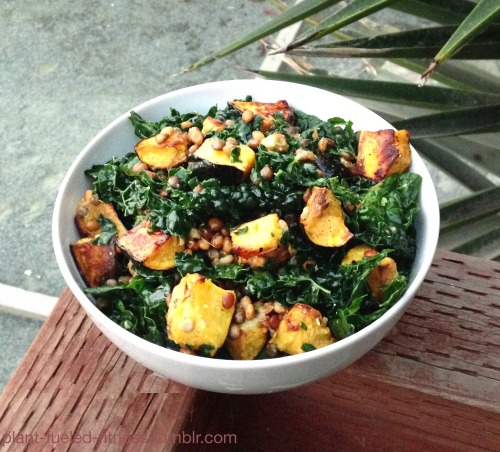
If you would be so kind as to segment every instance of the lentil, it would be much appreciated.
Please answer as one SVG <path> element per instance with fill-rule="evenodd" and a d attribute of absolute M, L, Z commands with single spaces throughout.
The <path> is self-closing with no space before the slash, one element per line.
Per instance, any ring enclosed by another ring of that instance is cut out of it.
<path fill-rule="evenodd" d="M 254 117 L 254 113 L 250 110 L 245 110 L 242 114 L 242 120 L 244 123 L 248 123 L 252 122 Z"/>
<path fill-rule="evenodd" d="M 222 300 L 222 304 L 224 308 L 229 309 L 233 307 L 235 303 L 235 297 L 234 293 L 230 292 L 227 292 L 223 295 Z"/>
<path fill-rule="evenodd" d="M 167 181 L 168 185 L 172 187 L 173 188 L 178 188 L 180 187 L 181 179 L 177 176 L 170 176 Z"/>
<path fill-rule="evenodd" d="M 148 169 L 148 165 L 142 162 L 138 162 L 133 165 L 132 170 L 133 171 L 137 173 L 144 171 Z"/>
<path fill-rule="evenodd" d="M 222 150 L 226 144 L 227 143 L 223 140 L 219 138 L 213 138 L 211 143 L 214 150 Z"/>
<path fill-rule="evenodd" d="M 254 305 L 251 303 L 250 303 L 245 306 L 245 316 L 246 320 L 252 320 L 255 316 L 255 312 Z"/>
<path fill-rule="evenodd" d="M 260 173 L 261 177 L 266 180 L 270 180 L 274 177 L 274 173 L 272 169 L 269 165 L 265 165 L 261 170 Z"/>
<path fill-rule="evenodd" d="M 229 339 L 233 339 L 233 340 L 238 338 L 240 334 L 240 327 L 237 325 L 239 324 L 232 323 L 229 329 L 228 336 Z"/>

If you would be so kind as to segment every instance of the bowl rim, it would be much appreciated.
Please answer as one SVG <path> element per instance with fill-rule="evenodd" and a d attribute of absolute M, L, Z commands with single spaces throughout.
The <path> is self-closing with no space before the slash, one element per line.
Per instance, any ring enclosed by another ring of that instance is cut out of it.
<path fill-rule="evenodd" d="M 84 292 L 72 273 L 64 258 L 63 246 L 70 246 L 61 242 L 61 219 L 59 215 L 62 211 L 64 195 L 69 189 L 73 172 L 79 167 L 95 144 L 129 116 L 131 111 L 141 112 L 158 103 L 164 102 L 173 97 L 189 95 L 229 86 L 251 86 L 255 87 L 276 85 L 285 86 L 292 90 L 299 88 L 319 95 L 327 93 L 340 99 L 346 103 L 375 115 L 375 113 L 362 105 L 342 95 L 312 86 L 282 81 L 258 79 L 237 79 L 203 83 L 171 91 L 148 100 L 122 114 L 98 132 L 79 153 L 67 171 L 59 187 L 52 215 L 52 240 L 57 262 L 65 281 L 72 292 L 94 323 L 99 323 L 113 334 L 151 354 L 163 356 L 176 364 L 204 367 L 208 366 L 216 370 L 250 370 L 283 368 L 284 365 L 292 365 L 324 359 L 334 350 L 342 351 L 361 341 L 390 320 L 393 316 L 400 317 L 422 283 L 431 265 L 437 247 L 438 233 L 432 234 L 432 228 L 439 228 L 439 211 L 436 192 L 429 173 L 417 151 L 411 146 L 414 160 L 419 161 L 419 173 L 423 179 L 420 195 L 421 206 L 420 215 L 425 195 L 431 218 L 427 218 L 427 228 L 424 232 L 426 239 L 426 252 L 422 257 L 419 267 L 412 277 L 412 281 L 398 301 L 378 319 L 354 334 L 327 346 L 304 353 L 263 360 L 233 360 L 212 358 L 185 354 L 150 342 L 128 331 L 112 320 L 98 309 Z M 381 120 L 387 124 L 387 128 L 395 129 L 392 125 L 379 116 Z M 424 179 L 426 192 L 423 193 Z"/>

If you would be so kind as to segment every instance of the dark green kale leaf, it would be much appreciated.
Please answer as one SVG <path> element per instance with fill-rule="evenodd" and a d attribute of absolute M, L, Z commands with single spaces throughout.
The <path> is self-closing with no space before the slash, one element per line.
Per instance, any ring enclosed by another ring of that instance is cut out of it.
<path fill-rule="evenodd" d="M 166 345 L 166 297 L 171 291 L 175 283 L 173 275 L 166 275 L 162 272 L 155 272 L 138 266 L 136 275 L 126 284 L 119 284 L 112 286 L 93 287 L 85 289 L 86 293 L 98 299 L 104 298 L 108 307 L 104 311 L 114 321 L 130 332 L 158 345 Z"/>
<path fill-rule="evenodd" d="M 115 237 L 116 237 L 117 231 L 115 223 L 111 220 L 101 215 L 98 218 L 98 222 L 100 226 L 101 232 L 94 240 L 92 243 L 94 245 L 106 245 L 110 244 Z"/>
<path fill-rule="evenodd" d="M 373 302 L 362 296 L 352 299 L 348 305 L 342 308 L 337 309 L 333 315 L 330 315 L 329 326 L 332 332 L 337 339 L 342 339 L 362 329 L 379 318 L 401 298 L 408 284 L 408 280 L 406 276 L 400 274 L 392 280 L 389 285 L 384 287 L 384 299 L 379 303 Z"/>
<path fill-rule="evenodd" d="M 350 218 L 351 223 L 355 225 L 356 237 L 375 248 L 388 247 L 395 250 L 395 255 L 405 258 L 409 258 L 415 254 L 415 233 L 413 225 L 414 219 L 419 210 L 417 199 L 421 184 L 421 177 L 414 173 L 404 173 L 391 175 L 365 193 L 361 199 L 361 205 Z"/>

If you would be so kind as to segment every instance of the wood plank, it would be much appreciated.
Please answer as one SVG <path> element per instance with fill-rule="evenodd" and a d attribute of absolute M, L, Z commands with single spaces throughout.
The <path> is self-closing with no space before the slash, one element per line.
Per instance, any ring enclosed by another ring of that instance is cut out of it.
<path fill-rule="evenodd" d="M 207 450 L 211 448 L 207 441 L 219 441 L 217 448 L 221 450 L 245 450 L 409 450 L 500 450 L 500 264 L 439 250 L 424 283 L 403 318 L 381 343 L 361 359 L 343 371 L 316 383 L 284 393 L 247 396 L 224 395 L 195 390 L 159 377 L 135 362 L 117 349 L 94 327 L 70 292 L 65 291 L 0 398 L 0 450 L 82 450 L 82 440 L 89 440 L 88 450 Z M 8 440 L 13 431 L 17 436 L 17 443 Z"/>

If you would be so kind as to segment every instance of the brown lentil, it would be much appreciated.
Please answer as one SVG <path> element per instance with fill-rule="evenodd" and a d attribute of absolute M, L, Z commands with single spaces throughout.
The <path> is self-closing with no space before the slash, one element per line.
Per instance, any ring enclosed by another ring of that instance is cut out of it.
<path fill-rule="evenodd" d="M 256 140 L 260 143 L 265 137 L 264 133 L 259 130 L 256 130 L 252 132 L 252 138 Z"/>
<path fill-rule="evenodd" d="M 223 234 L 217 233 L 216 233 L 212 239 L 211 244 L 212 242 L 212 246 L 216 249 L 221 249 L 223 246 L 224 240 L 224 236 L 221 235 Z"/>
<path fill-rule="evenodd" d="M 262 256 L 254 256 L 250 258 L 249 259 L 249 263 L 251 267 L 256 268 L 262 267 L 264 266 L 266 262 L 266 258 Z"/>
<path fill-rule="evenodd" d="M 260 143 L 259 141 L 253 138 L 252 138 L 248 141 L 247 145 L 252 149 L 257 149 Z"/>
<path fill-rule="evenodd" d="M 203 192 L 204 186 L 201 184 L 197 185 L 193 190 L 193 192 L 198 193 L 200 193 L 202 190 Z"/>
<path fill-rule="evenodd" d="M 214 232 L 217 232 L 221 230 L 224 225 L 224 223 L 221 219 L 216 217 L 212 217 L 207 221 L 207 225 L 210 230 Z"/>
<path fill-rule="evenodd" d="M 319 141 L 317 146 L 319 151 L 321 152 L 325 152 L 326 151 L 328 147 L 328 143 L 325 137 L 322 137 Z"/>
<path fill-rule="evenodd" d="M 276 314 L 284 314 L 286 311 L 287 310 L 285 306 L 278 302 L 274 302 L 273 307 Z"/>
<path fill-rule="evenodd" d="M 243 323 L 245 320 L 245 314 L 243 309 L 237 309 L 233 317 L 233 319 L 234 323 L 239 324 Z"/>
<path fill-rule="evenodd" d="M 234 293 L 230 292 L 227 292 L 223 295 L 222 300 L 222 304 L 224 308 L 229 309 L 233 307 L 236 301 Z"/>
<path fill-rule="evenodd" d="M 212 248 L 208 250 L 208 257 L 212 260 L 213 260 L 220 257 L 219 253 L 216 249 Z"/>
<path fill-rule="evenodd" d="M 255 309 L 253 304 L 251 303 L 250 303 L 245 306 L 245 316 L 246 320 L 252 320 L 255 316 Z"/>
<path fill-rule="evenodd" d="M 201 236 L 199 230 L 195 228 L 191 228 L 189 232 L 189 239 L 197 239 L 201 238 Z"/>
<path fill-rule="evenodd" d="M 142 162 L 138 162 L 133 165 L 132 170 L 137 173 L 147 170 L 148 170 L 148 165 Z"/>
<path fill-rule="evenodd" d="M 187 129 L 192 127 L 193 125 L 191 121 L 185 121 L 181 123 L 180 126 L 181 129 Z"/>
<path fill-rule="evenodd" d="M 226 144 L 227 143 L 223 140 L 219 138 L 213 138 L 211 143 L 214 150 L 222 150 Z"/>
<path fill-rule="evenodd" d="M 191 127 L 188 132 L 190 140 L 196 145 L 200 146 L 204 141 L 204 137 L 201 131 L 198 127 Z"/>
<path fill-rule="evenodd" d="M 162 129 L 160 133 L 164 134 L 167 138 L 168 137 L 174 132 L 174 128 L 171 126 L 167 126 Z"/>
<path fill-rule="evenodd" d="M 199 229 L 199 233 L 202 238 L 206 240 L 211 240 L 214 234 L 213 233 L 211 230 L 205 227 L 203 227 Z"/>
<path fill-rule="evenodd" d="M 162 144 L 167 140 L 168 136 L 165 134 L 161 132 L 155 136 L 155 139 L 156 143 L 161 144 Z"/>
<path fill-rule="evenodd" d="M 271 343 L 268 343 L 265 348 L 266 354 L 271 358 L 273 358 L 277 356 L 278 354 L 278 349 L 276 345 Z"/>
<path fill-rule="evenodd" d="M 252 303 L 252 302 L 251 298 L 247 295 L 246 295 L 242 297 L 239 302 L 242 305 L 240 306 L 246 307 L 247 305 Z"/>
<path fill-rule="evenodd" d="M 242 114 L 242 120 L 244 123 L 248 123 L 252 122 L 254 117 L 254 113 L 250 110 L 245 110 Z"/>
<path fill-rule="evenodd" d="M 177 176 L 169 176 L 167 184 L 173 188 L 179 188 L 180 186 L 181 179 Z"/>
<path fill-rule="evenodd" d="M 160 197 L 165 198 L 167 198 L 169 196 L 169 192 L 164 188 L 162 189 L 161 189 L 159 193 Z"/>
<path fill-rule="evenodd" d="M 195 144 L 194 144 L 190 146 L 188 150 L 189 154 L 192 154 L 196 152 L 199 148 L 199 146 Z"/>
<path fill-rule="evenodd" d="M 234 258 L 233 257 L 231 254 L 229 254 L 219 258 L 219 264 L 224 265 L 228 265 L 232 263 Z"/>
<path fill-rule="evenodd" d="M 197 240 L 189 240 L 187 244 L 187 247 L 189 250 L 196 251 L 200 248 L 199 245 L 199 241 Z"/>
<path fill-rule="evenodd" d="M 316 156 L 312 151 L 308 151 L 303 149 L 296 149 L 295 154 L 296 160 L 301 161 L 310 161 L 312 162 L 316 160 Z"/>
<path fill-rule="evenodd" d="M 273 178 L 274 174 L 273 170 L 272 169 L 269 165 L 265 165 L 261 170 L 260 172 L 260 176 L 264 179 L 266 180 L 270 180 Z"/>
<path fill-rule="evenodd" d="M 223 243 L 222 249 L 224 252 L 229 254 L 232 250 L 232 242 L 230 238 L 229 237 L 225 237 Z"/>
<path fill-rule="evenodd" d="M 233 340 L 239 337 L 240 333 L 240 326 L 239 328 L 238 324 L 232 323 L 230 327 L 228 333 L 228 338 Z"/>
<path fill-rule="evenodd" d="M 203 250 L 204 251 L 208 251 L 210 248 L 210 243 L 205 240 L 201 239 L 203 240 L 199 240 L 198 243 L 199 249 Z"/>

